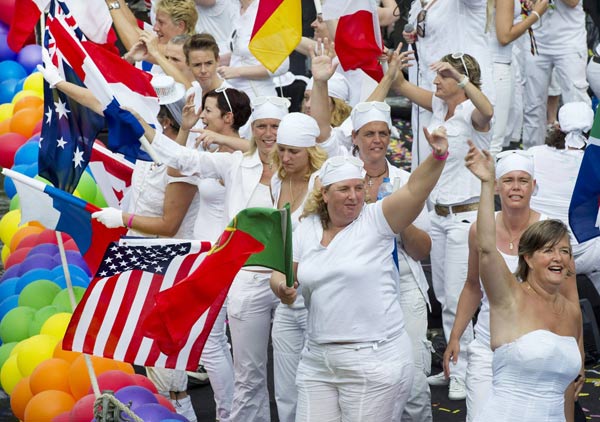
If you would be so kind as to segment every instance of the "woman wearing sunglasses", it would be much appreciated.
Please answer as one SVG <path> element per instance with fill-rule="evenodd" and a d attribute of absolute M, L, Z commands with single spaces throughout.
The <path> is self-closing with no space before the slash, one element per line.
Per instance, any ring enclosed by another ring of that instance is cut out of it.
<path fill-rule="evenodd" d="M 411 389 L 414 369 L 410 340 L 405 330 L 398 289 L 397 271 L 392 256 L 397 233 L 408 227 L 420 212 L 426 199 L 442 171 L 447 155 L 447 140 L 441 131 L 428 136 L 434 152 L 411 177 L 406 185 L 381 201 L 365 205 L 365 174 L 362 160 L 351 156 L 337 156 L 326 160 L 319 173 L 320 184 L 312 191 L 304 208 L 303 218 L 295 232 L 293 250 L 295 278 L 302 287 L 302 295 L 308 308 L 307 343 L 302 353 L 297 375 L 298 399 L 296 421 L 390 421 L 398 419 Z M 295 289 L 287 289 L 280 294 L 284 303 L 293 303 L 296 293 Z"/>
<path fill-rule="evenodd" d="M 445 336 L 448 340 L 454 321 L 458 299 L 466 279 L 468 258 L 468 235 L 470 224 L 475 220 L 480 188 L 476 178 L 463 166 L 462 161 L 468 150 L 467 139 L 471 139 L 481 148 L 488 148 L 491 140 L 490 122 L 493 115 L 493 108 L 489 100 L 480 90 L 480 72 L 478 63 L 472 56 L 460 53 L 445 56 L 430 67 L 437 74 L 434 80 L 436 91 L 432 92 L 416 86 L 405 80 L 401 70 L 391 75 L 396 92 L 405 96 L 418 105 L 433 112 L 429 128 L 430 132 L 443 125 L 447 133 L 450 153 L 448 163 L 429 199 L 434 205 L 431 215 L 432 229 L 430 233 L 432 241 L 431 256 L 434 293 L 442 306 L 442 318 Z M 452 370 L 448 381 L 442 373 L 428 378 L 430 385 L 449 385 L 449 398 L 455 400 L 465 399 L 466 349 L 474 334 L 470 326 L 461 339 L 461 357 Z M 400 60 L 399 70 L 408 66 L 409 53 L 395 51 L 391 61 Z"/>
<path fill-rule="evenodd" d="M 270 186 L 274 170 L 270 156 L 275 147 L 279 123 L 288 112 L 289 100 L 277 97 L 258 98 L 252 102 L 252 137 L 249 150 L 244 153 L 237 151 L 232 153 L 196 151 L 182 146 L 162 136 L 156 136 L 155 130 L 142 122 L 147 138 L 152 142 L 157 153 L 166 164 L 177 169 L 184 175 L 221 180 L 224 187 L 224 221 L 231 221 L 240 210 L 250 207 L 274 207 Z M 254 268 L 246 267 L 237 274 L 228 295 L 228 313 L 233 349 L 235 380 L 230 420 L 251 421 L 270 421 L 269 397 L 267 386 L 267 350 L 272 314 L 279 301 L 270 288 L 271 271 L 260 267 Z M 178 139 L 188 139 L 190 124 L 182 125 Z M 193 106 L 186 111 L 195 115 Z"/>
<path fill-rule="evenodd" d="M 476 227 L 476 237 L 479 253 L 479 272 L 490 306 L 490 346 L 493 351 L 493 389 L 474 422 L 494 421 L 553 422 L 573 420 L 573 400 L 576 396 L 574 384 L 582 385 L 582 319 L 573 271 L 573 260 L 567 227 L 561 221 L 552 219 L 533 223 L 520 236 L 518 250 L 518 264 L 515 274 L 511 273 L 499 250 L 494 210 L 495 173 L 493 159 L 487 150 L 482 152 L 471 143 L 465 160 L 466 166 L 481 182 L 481 195 Z M 563 294 L 563 289 L 570 290 L 573 294 Z"/>

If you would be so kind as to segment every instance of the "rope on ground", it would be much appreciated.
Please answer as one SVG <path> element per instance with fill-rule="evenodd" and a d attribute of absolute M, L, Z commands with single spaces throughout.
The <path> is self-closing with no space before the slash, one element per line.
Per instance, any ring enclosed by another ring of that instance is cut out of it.
<path fill-rule="evenodd" d="M 121 402 L 110 392 L 103 392 L 96 400 L 94 404 L 94 421 L 109 422 L 133 421 L 136 422 L 144 422 L 141 418 L 136 415 L 130 408 Z M 125 413 L 129 419 L 124 419 L 121 413 Z"/>

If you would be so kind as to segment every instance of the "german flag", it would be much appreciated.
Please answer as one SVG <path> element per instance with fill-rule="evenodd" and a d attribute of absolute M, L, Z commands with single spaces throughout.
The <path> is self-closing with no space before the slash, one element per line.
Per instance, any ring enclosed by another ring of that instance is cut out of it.
<path fill-rule="evenodd" d="M 291 53 L 301 40 L 302 32 L 302 23 L 301 4 L 300 0 L 258 0 L 259 4 L 250 42 L 249 49 L 252 53 L 269 71 L 274 72 Z"/>

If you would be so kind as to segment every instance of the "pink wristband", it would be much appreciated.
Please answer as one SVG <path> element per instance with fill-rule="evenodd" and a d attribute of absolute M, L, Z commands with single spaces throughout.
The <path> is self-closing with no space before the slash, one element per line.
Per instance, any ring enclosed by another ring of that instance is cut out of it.
<path fill-rule="evenodd" d="M 434 154 L 436 153 L 432 151 L 432 154 L 433 158 L 437 160 L 442 161 L 446 160 L 449 155 L 449 150 L 447 150 L 445 154 L 441 155 Z"/>
<path fill-rule="evenodd" d="M 127 223 L 126 227 L 131 229 L 132 227 L 133 217 L 134 219 L 135 214 L 131 213 Z"/>

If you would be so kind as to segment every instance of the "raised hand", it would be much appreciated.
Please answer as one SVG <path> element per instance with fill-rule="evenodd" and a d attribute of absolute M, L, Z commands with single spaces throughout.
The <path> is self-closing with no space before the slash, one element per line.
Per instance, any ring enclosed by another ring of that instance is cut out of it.
<path fill-rule="evenodd" d="M 333 59 L 335 56 L 334 44 L 325 37 L 322 41 L 319 37 L 315 47 L 315 51 L 310 50 L 311 64 L 311 71 L 314 79 L 324 81 L 329 80 L 333 75 L 337 67 L 337 64 L 333 64 Z"/>
<path fill-rule="evenodd" d="M 430 69 L 434 72 L 438 73 L 443 77 L 450 77 L 454 79 L 458 82 L 462 80 L 466 76 L 462 74 L 453 66 L 450 63 L 438 61 L 430 65 Z"/>
<path fill-rule="evenodd" d="M 475 146 L 471 140 L 468 140 L 469 150 L 465 158 L 465 165 L 475 176 L 483 182 L 493 182 L 495 178 L 495 171 L 494 160 L 490 153 L 486 150 L 481 151 Z"/>
<path fill-rule="evenodd" d="M 429 144 L 432 148 L 433 154 L 439 157 L 445 157 L 448 151 L 448 141 L 445 127 L 441 126 L 430 133 L 425 126 L 423 130 L 426 138 Z"/>
<path fill-rule="evenodd" d="M 409 50 L 402 52 L 400 51 L 403 45 L 401 42 L 396 49 L 388 56 L 388 68 L 387 72 L 392 78 L 394 80 L 398 77 L 404 78 L 402 71 L 404 69 L 412 66 L 411 62 L 414 58 L 414 52 Z"/>
<path fill-rule="evenodd" d="M 188 97 L 184 106 L 182 110 L 182 119 L 180 127 L 184 130 L 189 130 L 194 127 L 200 118 L 200 115 L 202 111 L 200 108 L 196 113 L 194 99 L 195 101 L 195 94 L 193 93 L 188 96 Z"/>
<path fill-rule="evenodd" d="M 56 66 L 52 62 L 48 52 L 45 48 L 42 48 L 42 61 L 44 65 L 38 64 L 37 68 L 43 76 L 46 81 L 47 81 L 51 88 L 53 88 L 60 82 L 64 81 L 64 78 L 60 74 Z"/>

